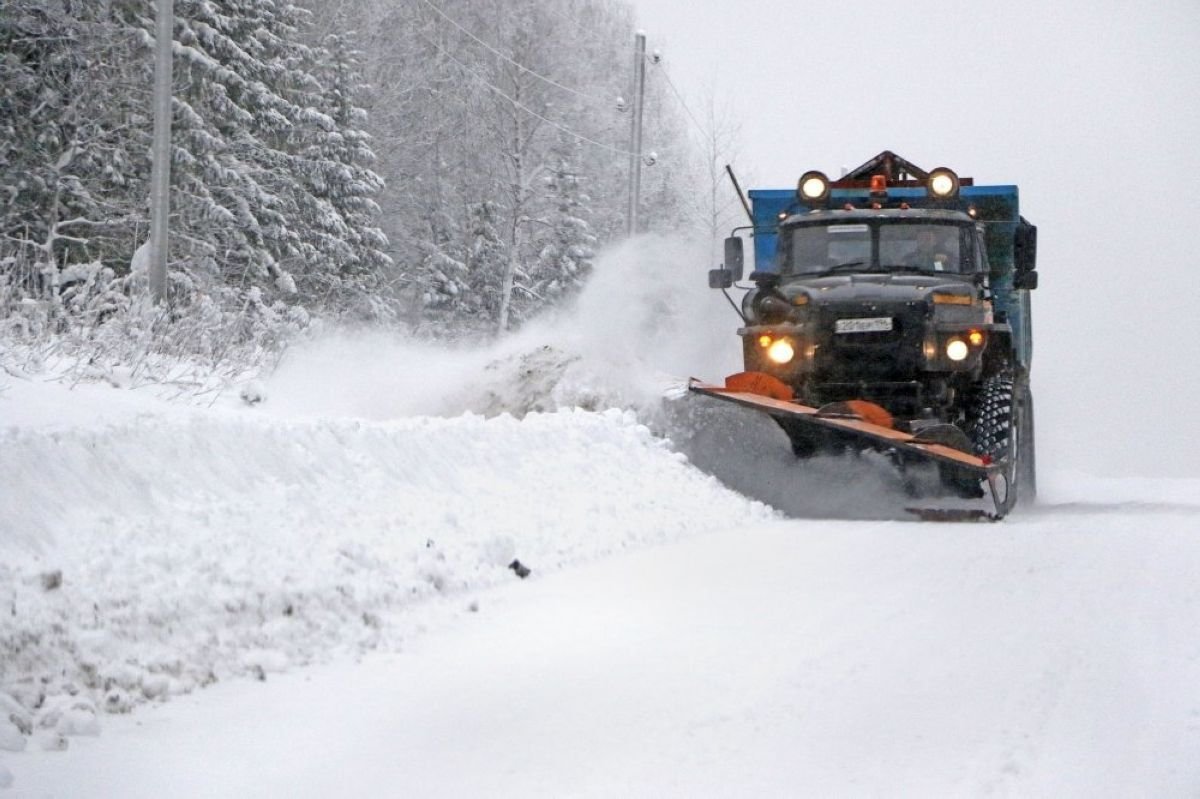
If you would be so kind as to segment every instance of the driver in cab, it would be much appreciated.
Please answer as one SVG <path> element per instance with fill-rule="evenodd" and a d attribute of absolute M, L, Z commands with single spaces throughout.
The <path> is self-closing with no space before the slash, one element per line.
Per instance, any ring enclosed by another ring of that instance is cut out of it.
<path fill-rule="evenodd" d="M 925 269 L 931 269 L 937 271 L 945 271 L 949 268 L 950 250 L 937 232 L 929 228 L 923 228 L 917 232 L 916 246 L 905 258 L 905 265 Z"/>

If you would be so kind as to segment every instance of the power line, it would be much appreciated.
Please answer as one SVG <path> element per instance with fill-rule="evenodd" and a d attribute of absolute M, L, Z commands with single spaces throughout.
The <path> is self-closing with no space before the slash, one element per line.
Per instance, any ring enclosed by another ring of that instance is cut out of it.
<path fill-rule="evenodd" d="M 683 108 L 685 112 L 700 133 L 703 139 L 708 139 L 709 133 L 705 128 L 697 119 L 690 109 L 679 91 L 671 79 L 665 65 L 661 64 L 659 66 L 664 77 L 669 87 Z"/>
<path fill-rule="evenodd" d="M 430 0 L 421 0 L 437 14 L 457 29 L 492 53 L 521 70 L 550 85 L 589 100 L 611 106 L 615 99 L 602 98 L 564 85 L 535 71 L 514 60 L 474 34 L 449 16 Z"/>
<path fill-rule="evenodd" d="M 435 42 L 427 40 L 432 46 L 501 97 L 532 116 L 569 135 L 579 140 L 620 155 L 633 155 L 632 151 L 599 142 L 545 117 L 511 97 L 501 89 L 492 84 L 489 80 L 462 62 L 444 48 Z"/>

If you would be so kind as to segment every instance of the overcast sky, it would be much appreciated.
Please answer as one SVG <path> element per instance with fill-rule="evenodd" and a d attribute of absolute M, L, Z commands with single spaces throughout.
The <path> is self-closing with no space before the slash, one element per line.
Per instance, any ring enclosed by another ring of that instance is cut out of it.
<path fill-rule="evenodd" d="M 1035 295 L 1035 389 L 1041 466 L 1085 467 L 1097 472 L 1200 475 L 1200 331 L 1195 310 L 1200 304 L 1200 257 L 1196 246 L 1200 196 L 1200 0 L 1169 0 L 1144 5 L 1109 1 L 972 3 L 913 1 L 897 3 L 634 0 L 640 25 L 698 117 L 709 86 L 734 107 L 741 121 L 740 145 L 732 163 L 746 186 L 789 187 L 809 167 L 836 174 L 888 148 L 927 169 L 943 164 L 981 183 L 1017 183 L 1024 215 L 1039 226 L 1040 288 Z"/>

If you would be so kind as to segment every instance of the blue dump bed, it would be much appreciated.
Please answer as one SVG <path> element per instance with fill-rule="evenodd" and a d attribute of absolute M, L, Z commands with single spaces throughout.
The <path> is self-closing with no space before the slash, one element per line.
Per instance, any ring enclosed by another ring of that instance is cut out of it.
<path fill-rule="evenodd" d="M 930 202 L 926 188 L 889 187 L 887 193 L 888 205 L 892 207 L 906 201 L 913 209 L 928 208 L 966 211 L 974 206 L 976 220 L 984 222 L 995 309 L 1012 326 L 1018 361 L 1028 368 L 1032 357 L 1031 321 L 1028 293 L 1013 289 L 1014 261 L 1014 237 L 1020 218 L 1017 185 L 998 185 L 994 186 L 962 186 L 956 200 Z M 777 270 L 776 255 L 777 227 L 781 214 L 806 213 L 806 208 L 798 203 L 795 189 L 751 189 L 749 193 L 754 221 L 754 269 L 770 273 Z M 871 198 L 869 189 L 833 189 L 827 207 L 835 209 L 849 203 L 858 208 L 868 208 Z"/>

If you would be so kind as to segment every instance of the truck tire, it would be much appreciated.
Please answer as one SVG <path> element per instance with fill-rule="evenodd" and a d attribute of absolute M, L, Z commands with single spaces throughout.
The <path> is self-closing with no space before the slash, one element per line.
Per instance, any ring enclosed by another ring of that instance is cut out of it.
<path fill-rule="evenodd" d="M 1014 382 L 1009 374 L 1000 374 L 986 379 L 975 394 L 969 407 L 966 432 L 977 455 L 989 458 L 994 462 L 1007 464 L 1002 476 L 1003 482 L 1003 496 L 997 498 L 998 504 L 1003 504 L 1005 511 L 1015 506 L 1018 500 L 1019 479 L 1021 475 L 1020 458 L 1023 449 L 1019 442 L 1022 426 L 1017 416 L 1018 404 L 1015 399 Z"/>
<path fill-rule="evenodd" d="M 1008 456 L 1009 452 L 1013 415 L 1013 380 L 1004 374 L 985 379 L 973 398 L 969 408 L 966 432 L 977 456 L 989 456 L 996 462 Z"/>

